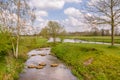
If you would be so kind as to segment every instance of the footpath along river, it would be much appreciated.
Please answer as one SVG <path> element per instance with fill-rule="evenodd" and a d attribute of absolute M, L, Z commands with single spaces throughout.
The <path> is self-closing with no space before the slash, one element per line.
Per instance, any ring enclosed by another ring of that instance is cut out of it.
<path fill-rule="evenodd" d="M 50 54 L 51 48 L 40 48 L 42 49 L 38 49 L 30 51 L 28 54 L 29 57 L 25 64 L 25 67 L 23 71 L 20 75 L 20 76 L 19 80 L 79 80 L 71 73 L 70 69 L 67 68 L 60 60 L 55 57 L 51 55 Z M 47 64 L 41 69 L 36 69 L 37 65 L 38 67 L 40 63 Z M 51 64 L 59 64 L 55 67 L 51 67 Z M 35 68 L 29 68 L 28 68 L 31 64 L 32 66 L 33 67 L 34 64 Z"/>

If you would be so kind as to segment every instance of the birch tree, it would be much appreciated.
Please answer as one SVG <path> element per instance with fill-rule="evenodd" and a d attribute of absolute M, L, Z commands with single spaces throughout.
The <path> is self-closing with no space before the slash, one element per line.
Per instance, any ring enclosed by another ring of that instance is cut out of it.
<path fill-rule="evenodd" d="M 14 38 L 13 40 L 12 38 L 11 40 L 11 41 L 13 48 L 14 55 L 17 59 L 18 57 L 19 49 L 20 35 L 22 32 L 22 30 L 25 26 L 27 22 L 28 24 L 31 20 L 31 22 L 33 21 L 31 13 L 32 13 L 32 10 L 29 6 L 27 2 L 29 1 L 27 0 L 11 0 L 3 1 L 5 0 L 1 1 L 0 2 L 0 23 L 2 26 L 4 30 L 4 28 L 8 30 L 9 31 L 11 31 L 12 35 L 13 33 L 12 37 L 13 39 L 13 37 L 14 36 Z"/>

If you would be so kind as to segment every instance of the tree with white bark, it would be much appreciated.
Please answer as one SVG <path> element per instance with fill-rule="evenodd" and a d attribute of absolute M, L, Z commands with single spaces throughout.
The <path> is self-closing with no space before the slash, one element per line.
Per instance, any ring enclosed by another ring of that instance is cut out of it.
<path fill-rule="evenodd" d="M 2 30 L 7 30 L 11 32 L 11 33 L 15 35 L 11 35 L 11 41 L 13 48 L 13 52 L 15 57 L 18 58 L 19 49 L 20 35 L 22 32 L 22 28 L 23 30 L 26 25 L 26 23 L 30 22 L 31 21 L 32 23 L 33 19 L 32 10 L 29 6 L 27 2 L 29 0 L 9 0 L 5 1 L 0 1 L 0 25 L 2 25 Z"/>

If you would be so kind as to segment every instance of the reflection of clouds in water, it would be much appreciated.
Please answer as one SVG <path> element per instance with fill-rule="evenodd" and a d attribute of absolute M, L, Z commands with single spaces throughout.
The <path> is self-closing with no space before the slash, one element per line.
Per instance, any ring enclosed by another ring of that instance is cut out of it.
<path fill-rule="evenodd" d="M 75 76 L 73 76 L 69 69 L 65 68 L 67 67 L 65 66 L 60 62 L 62 61 L 60 61 L 55 57 L 50 55 L 42 56 L 38 55 L 41 53 L 41 54 L 45 54 L 50 53 L 51 48 L 50 50 L 50 48 L 45 49 L 47 48 L 41 48 L 38 50 L 33 50 L 27 54 L 30 56 L 28 60 L 26 62 L 26 66 L 24 70 L 24 73 L 20 74 L 21 75 L 19 80 L 35 80 L 33 79 L 38 80 L 77 80 Z M 32 69 L 27 68 L 27 66 L 32 65 L 38 66 L 40 62 L 43 62 L 47 64 L 43 69 L 39 69 L 31 68 Z M 59 64 L 58 65 L 58 67 L 53 67 L 49 66 L 53 63 Z M 32 54 L 36 54 L 36 56 L 31 56 Z"/>
<path fill-rule="evenodd" d="M 69 70 L 66 68 L 66 70 L 64 65 L 63 68 L 58 67 L 52 72 L 54 73 L 49 76 L 56 76 L 56 79 L 59 80 L 76 80 L 75 76 L 74 78 L 73 76 Z M 67 75 L 66 76 L 66 74 L 67 74 Z"/>
<path fill-rule="evenodd" d="M 39 62 L 43 62 L 45 60 L 41 58 L 44 58 L 40 56 L 35 56 L 31 57 L 31 58 L 27 60 L 26 65 L 35 64 L 36 66 Z"/>
<path fill-rule="evenodd" d="M 48 42 L 53 42 L 54 41 L 53 38 L 49 38 Z M 56 38 L 56 41 L 59 42 L 61 41 L 60 38 Z"/>
<path fill-rule="evenodd" d="M 50 54 L 50 50 L 52 49 L 48 48 L 44 48 L 42 49 L 41 47 L 41 51 L 39 50 L 33 50 L 28 53 L 28 56 L 31 57 L 31 55 L 36 54 L 34 55 L 45 54 Z"/>

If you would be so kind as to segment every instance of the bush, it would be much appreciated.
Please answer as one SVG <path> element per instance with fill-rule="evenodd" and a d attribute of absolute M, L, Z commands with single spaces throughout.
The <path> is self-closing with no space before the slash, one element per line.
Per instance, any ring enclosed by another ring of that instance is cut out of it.
<path fill-rule="evenodd" d="M 12 48 L 10 40 L 10 33 L 6 32 L 1 32 L 0 35 L 0 54 L 4 54 L 11 50 Z"/>

